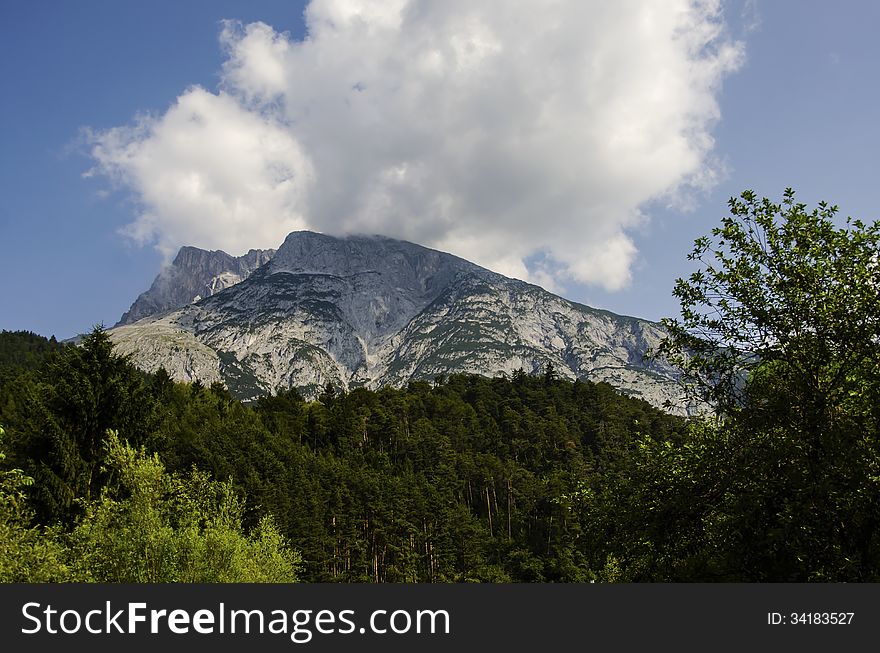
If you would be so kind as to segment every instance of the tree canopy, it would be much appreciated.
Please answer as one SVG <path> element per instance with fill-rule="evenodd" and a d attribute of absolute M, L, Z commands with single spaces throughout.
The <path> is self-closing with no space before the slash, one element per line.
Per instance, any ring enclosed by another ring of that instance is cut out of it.
<path fill-rule="evenodd" d="M 710 236 L 697 239 L 690 259 L 700 266 L 689 278 L 678 280 L 674 292 L 681 304 L 681 318 L 663 320 L 669 335 L 660 352 L 684 369 L 714 409 L 715 419 L 693 424 L 681 445 L 643 441 L 633 454 L 614 461 L 617 472 L 596 480 L 589 511 L 596 519 L 594 538 L 607 540 L 597 549 L 623 578 L 805 581 L 877 580 L 880 576 L 880 447 L 877 418 L 880 405 L 880 268 L 878 264 L 880 226 L 849 219 L 838 225 L 836 208 L 823 202 L 811 212 L 787 190 L 780 205 L 747 191 L 729 202 L 730 212 Z M 618 509 L 639 533 L 610 523 Z"/>
<path fill-rule="evenodd" d="M 709 236 L 698 238 L 688 258 L 700 265 L 688 278 L 677 280 L 673 293 L 681 303 L 681 318 L 662 320 L 670 336 L 660 350 L 698 381 L 707 398 L 723 413 L 747 402 L 751 412 L 762 408 L 761 402 L 782 394 L 793 409 L 813 418 L 863 389 L 860 384 L 876 373 L 880 323 L 880 225 L 847 218 L 843 227 L 836 224 L 837 207 L 823 202 L 810 212 L 788 188 L 780 205 L 747 191 L 729 201 L 730 213 Z M 785 387 L 759 393 L 769 376 Z M 777 414 L 781 406 L 771 401 L 762 407 Z"/>

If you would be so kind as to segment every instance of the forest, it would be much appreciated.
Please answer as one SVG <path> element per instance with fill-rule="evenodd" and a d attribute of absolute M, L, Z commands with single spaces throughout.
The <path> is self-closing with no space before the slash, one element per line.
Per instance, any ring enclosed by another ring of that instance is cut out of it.
<path fill-rule="evenodd" d="M 669 337 L 655 354 L 680 365 L 690 389 L 712 409 L 689 419 L 675 417 L 603 384 L 559 379 L 550 365 L 537 377 L 518 372 L 506 379 L 456 375 L 389 389 L 342 392 L 328 385 L 318 399 L 306 402 L 295 390 L 280 391 L 248 404 L 237 402 L 222 385 L 176 384 L 164 371 L 144 373 L 118 354 L 101 326 L 72 346 L 25 332 L 0 333 L 0 579 L 4 582 L 437 582 L 880 581 L 880 452 L 877 426 L 880 415 L 880 227 L 849 220 L 841 227 L 834 207 L 823 204 L 811 212 L 788 191 L 780 205 L 745 191 L 711 235 L 697 240 L 690 258 L 696 269 L 672 290 L 681 305 L 681 318 L 663 320 Z"/>

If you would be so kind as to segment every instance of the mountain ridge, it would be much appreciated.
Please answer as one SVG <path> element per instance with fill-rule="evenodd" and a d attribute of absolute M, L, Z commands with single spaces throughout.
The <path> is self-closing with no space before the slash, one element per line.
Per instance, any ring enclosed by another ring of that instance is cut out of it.
<path fill-rule="evenodd" d="M 658 345 L 664 334 L 658 324 L 572 302 L 527 282 L 511 279 L 450 254 L 383 236 L 348 236 L 340 238 L 303 231 L 291 233 L 273 254 L 244 278 L 203 298 L 117 326 L 109 332 L 119 348 L 147 371 L 165 367 L 172 377 L 182 381 L 224 382 L 234 395 L 244 400 L 291 386 L 313 397 L 328 383 L 346 391 L 358 387 L 400 386 L 410 381 L 461 372 L 491 376 L 516 372 L 539 373 L 550 362 L 560 376 L 608 382 L 623 393 L 638 396 L 658 406 L 683 400 L 677 371 L 662 362 L 647 360 L 644 354 Z M 672 412 L 690 412 L 684 404 Z"/>

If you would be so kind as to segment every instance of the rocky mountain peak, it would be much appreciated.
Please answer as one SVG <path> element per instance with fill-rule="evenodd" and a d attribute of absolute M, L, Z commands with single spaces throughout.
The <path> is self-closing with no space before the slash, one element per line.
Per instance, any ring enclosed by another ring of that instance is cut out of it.
<path fill-rule="evenodd" d="M 382 236 L 337 237 L 302 231 L 291 233 L 275 253 L 255 250 L 242 257 L 184 247 L 175 262 L 132 307 L 131 315 L 141 315 L 157 306 L 166 307 L 132 325 L 130 320 L 110 332 L 119 349 L 147 371 L 164 367 L 172 377 L 182 381 L 223 382 L 239 398 L 248 399 L 284 388 L 296 387 L 308 397 L 316 396 L 328 382 L 341 389 L 394 385 L 456 373 L 508 376 L 518 370 L 539 374 L 550 362 L 561 376 L 607 382 L 626 394 L 641 397 L 658 406 L 683 400 L 677 370 L 645 356 L 665 335 L 657 324 L 576 304 L 536 286 L 497 274 L 450 254 Z M 681 404 L 676 412 L 688 412 L 692 407 Z"/>
<path fill-rule="evenodd" d="M 299 231 L 289 234 L 264 272 L 268 274 L 283 272 L 294 274 L 317 274 L 350 277 L 357 275 L 380 275 L 385 284 L 419 293 L 436 291 L 443 288 L 455 276 L 464 272 L 492 273 L 465 260 L 452 255 L 408 242 L 380 236 L 353 235 L 339 238 L 306 231 Z"/>
<path fill-rule="evenodd" d="M 130 324 L 144 318 L 166 311 L 182 307 L 236 284 L 249 277 L 253 272 L 271 259 L 276 250 L 250 249 L 246 254 L 236 257 L 221 250 L 211 251 L 185 245 L 178 252 L 171 264 L 161 270 L 149 289 L 140 295 L 115 326 Z"/>

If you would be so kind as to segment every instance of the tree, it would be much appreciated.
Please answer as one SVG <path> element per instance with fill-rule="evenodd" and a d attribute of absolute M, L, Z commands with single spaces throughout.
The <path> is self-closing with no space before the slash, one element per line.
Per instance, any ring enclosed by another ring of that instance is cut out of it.
<path fill-rule="evenodd" d="M 648 476 L 658 489 L 680 488 L 668 498 L 668 531 L 683 527 L 683 519 L 700 521 L 699 545 L 689 542 L 690 552 L 713 550 L 713 568 L 721 575 L 742 580 L 877 580 L 880 575 L 880 445 L 878 438 L 880 398 L 880 224 L 847 219 L 841 227 L 835 224 L 837 207 L 822 203 L 813 212 L 797 202 L 788 188 L 780 205 L 747 191 L 729 201 L 730 213 L 709 236 L 697 239 L 689 259 L 701 265 L 688 279 L 678 279 L 673 293 L 681 302 L 681 319 L 663 320 L 669 335 L 659 352 L 683 368 L 715 409 L 716 425 L 687 439 L 680 449 L 654 445 L 641 457 L 653 456 Z M 698 517 L 684 507 L 687 503 L 702 505 Z"/>
<path fill-rule="evenodd" d="M 753 411 L 772 398 L 757 393 L 768 375 L 782 383 L 804 418 L 816 419 L 853 392 L 860 392 L 866 377 L 875 377 L 880 333 L 880 225 L 848 219 L 841 229 L 833 223 L 838 209 L 823 202 L 810 213 L 803 204 L 795 203 L 793 190 L 787 188 L 781 206 L 747 191 L 729 201 L 730 215 L 722 219 L 721 226 L 712 230 L 712 237 L 698 238 L 688 259 L 701 265 L 688 279 L 677 279 L 673 294 L 681 303 L 681 319 L 662 320 L 669 334 L 659 351 L 685 370 L 699 383 L 705 397 L 724 415 L 747 402 Z M 751 378 L 751 397 L 746 390 L 745 377 Z M 766 407 L 773 412 L 781 408 L 772 402 Z"/>
<path fill-rule="evenodd" d="M 299 554 L 289 548 L 270 517 L 264 517 L 251 534 L 246 534 L 241 526 L 244 503 L 235 493 L 231 482 L 219 482 L 195 469 L 186 477 L 167 474 L 157 454 L 149 455 L 122 442 L 115 432 L 109 431 L 105 446 L 107 470 L 112 477 L 99 500 L 88 503 L 84 517 L 70 535 L 72 557 L 81 573 L 99 582 L 296 582 L 301 563 Z"/>
<path fill-rule="evenodd" d="M 154 425 L 154 402 L 145 383 L 145 376 L 126 358 L 115 354 L 112 342 L 102 327 L 96 327 L 78 346 L 65 347 L 40 373 L 36 383 L 22 387 L 22 398 L 19 423 L 11 424 L 16 453 L 28 474 L 34 477 L 35 483 L 30 494 L 39 521 L 47 524 L 57 520 L 70 524 L 77 513 L 77 498 L 96 498 L 104 481 L 99 470 L 106 429 L 122 430 L 136 443 L 142 442 Z"/>
<path fill-rule="evenodd" d="M 0 470 L 0 582 L 56 582 L 76 580 L 65 563 L 65 550 L 55 539 L 55 534 L 29 524 L 31 516 L 24 489 L 33 484 L 33 479 L 25 474 L 20 468 Z M 6 455 L 3 449 L 4 430 L 0 427 L 0 465 L 6 461 Z"/>

